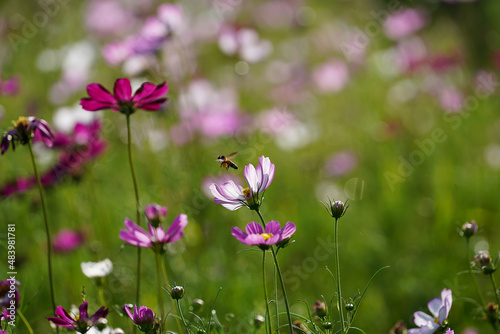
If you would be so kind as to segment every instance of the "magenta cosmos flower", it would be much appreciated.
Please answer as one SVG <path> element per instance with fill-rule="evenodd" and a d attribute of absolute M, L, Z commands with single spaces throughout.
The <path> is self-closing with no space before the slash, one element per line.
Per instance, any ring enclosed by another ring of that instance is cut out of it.
<path fill-rule="evenodd" d="M 83 302 L 79 307 L 79 315 L 72 315 L 67 312 L 62 306 L 57 306 L 55 313 L 58 317 L 47 317 L 47 319 L 53 323 L 58 326 L 69 328 L 77 331 L 81 333 L 85 333 L 95 324 L 98 319 L 106 317 L 110 309 L 107 309 L 103 306 L 91 316 L 89 317 L 87 312 L 88 302 Z"/>
<path fill-rule="evenodd" d="M 252 222 L 245 227 L 246 233 L 241 230 L 237 227 L 232 227 L 232 235 L 241 242 L 247 245 L 257 246 L 263 250 L 267 249 L 271 246 L 276 244 L 281 245 L 285 245 L 297 229 L 292 222 L 287 222 L 281 230 L 280 222 L 272 221 L 266 224 L 265 229 L 258 223 Z"/>
<path fill-rule="evenodd" d="M 14 128 L 5 133 L 1 141 L 1 154 L 3 155 L 8 149 L 11 143 L 12 145 L 12 150 L 15 150 L 15 144 L 18 143 L 25 145 L 36 137 L 45 143 L 48 147 L 52 147 L 54 138 L 54 136 L 48 124 L 45 120 L 36 118 L 32 116 L 28 117 L 21 117 L 16 121 L 12 121 Z"/>
<path fill-rule="evenodd" d="M 93 111 L 106 109 L 110 109 L 129 115 L 133 113 L 138 109 L 153 111 L 158 110 L 167 99 L 162 97 L 168 92 L 168 87 L 165 82 L 157 85 L 147 82 L 142 84 L 140 88 L 132 95 L 132 90 L 129 78 L 120 78 L 115 81 L 114 88 L 114 94 L 112 94 L 100 84 L 94 83 L 87 85 L 87 91 L 90 97 L 82 98 L 80 103 L 84 110 Z"/>
<path fill-rule="evenodd" d="M 154 227 L 151 223 L 148 222 L 149 231 L 146 231 L 142 228 L 127 218 L 125 220 L 125 224 L 126 230 L 121 230 L 119 236 L 122 240 L 134 246 L 148 248 L 152 248 L 164 253 L 166 244 L 178 241 L 183 236 L 183 231 L 187 224 L 187 215 L 181 213 L 173 222 L 166 232 L 163 226 Z"/>
<path fill-rule="evenodd" d="M 141 306 L 138 308 L 134 305 L 133 315 L 128 306 L 125 307 L 126 314 L 131 318 L 134 323 L 139 329 L 141 331 L 145 333 L 149 333 L 154 332 L 159 328 L 159 323 L 156 318 L 155 315 L 151 309 L 145 306 Z"/>
<path fill-rule="evenodd" d="M 407 334 L 430 334 L 434 333 L 441 328 L 446 328 L 447 320 L 452 303 L 452 291 L 448 289 L 443 289 L 440 297 L 435 298 L 428 303 L 428 307 L 432 315 L 432 316 L 420 311 L 414 312 L 414 323 L 420 328 L 409 329 Z"/>
<path fill-rule="evenodd" d="M 209 188 L 214 197 L 215 202 L 232 211 L 236 210 L 244 206 L 256 210 L 261 204 L 264 192 L 269 186 L 273 180 L 275 172 L 275 166 L 268 157 L 261 156 L 259 159 L 260 164 L 256 168 L 251 164 L 244 167 L 244 177 L 248 185 L 246 188 L 236 184 L 232 180 L 228 181 L 221 185 L 212 184 Z"/>

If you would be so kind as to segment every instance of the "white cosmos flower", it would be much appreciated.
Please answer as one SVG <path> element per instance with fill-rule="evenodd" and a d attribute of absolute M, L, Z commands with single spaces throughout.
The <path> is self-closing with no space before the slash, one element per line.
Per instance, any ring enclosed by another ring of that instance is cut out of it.
<path fill-rule="evenodd" d="M 90 278 L 100 278 L 104 277 L 108 275 L 112 272 L 113 268 L 113 264 L 112 263 L 109 259 L 105 259 L 105 260 L 97 262 L 82 262 L 81 264 L 81 268 L 84 275 Z"/>

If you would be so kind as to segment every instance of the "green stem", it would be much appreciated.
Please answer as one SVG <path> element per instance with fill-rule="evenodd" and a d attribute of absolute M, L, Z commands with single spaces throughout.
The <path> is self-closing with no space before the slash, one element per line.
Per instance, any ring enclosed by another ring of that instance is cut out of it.
<path fill-rule="evenodd" d="M 161 318 L 163 319 L 165 315 L 164 309 L 163 296 L 162 290 L 161 267 L 161 255 L 159 250 L 155 250 L 156 259 L 157 279 L 158 299 L 158 307 L 160 314 Z"/>
<path fill-rule="evenodd" d="M 34 156 L 31 143 L 29 140 L 27 144 L 29 149 L 29 150 L 38 187 L 43 212 L 43 216 L 45 225 L 48 253 L 47 257 L 48 265 L 49 282 L 50 286 L 51 298 L 52 306 L 55 313 L 56 307 L 54 292 L 53 280 L 52 271 L 52 263 L 51 258 L 52 250 L 52 246 L 48 221 L 43 189 Z"/>
<path fill-rule="evenodd" d="M 466 238 L 467 244 L 467 253 L 466 257 L 467 263 L 469 269 L 469 273 L 473 282 L 475 289 L 483 309 L 484 310 L 485 305 L 486 305 L 482 295 L 476 278 L 472 271 L 472 268 L 470 262 L 470 249 L 469 238 Z"/>
<path fill-rule="evenodd" d="M 279 265 L 277 259 L 276 252 L 273 246 L 271 248 L 275 264 L 276 270 L 277 270 L 282 289 L 286 308 L 289 327 L 290 334 L 293 334 L 293 327 L 289 305 L 284 283 Z"/>
<path fill-rule="evenodd" d="M 271 318 L 269 308 L 269 301 L 267 289 L 266 279 L 266 275 L 265 262 L 266 253 L 264 250 L 263 253 L 262 269 L 263 283 L 264 293 L 265 299 L 266 313 L 265 317 L 266 325 L 265 323 L 266 333 L 272 334 L 271 323 Z"/>
<path fill-rule="evenodd" d="M 106 305 L 104 295 L 104 289 L 102 284 L 104 284 L 101 282 L 98 288 L 98 294 L 101 305 L 104 306 Z"/>
<path fill-rule="evenodd" d="M 131 173 L 134 189 L 136 204 L 136 222 L 140 227 L 141 223 L 140 204 L 138 187 L 134 168 L 132 156 L 132 142 L 131 135 L 130 116 L 128 113 L 126 116 L 127 128 L 128 150 L 128 157 Z M 141 267 L 141 247 L 137 247 L 137 267 L 136 272 L 137 270 L 136 287 L 136 304 L 139 305 L 140 295 L 140 289 Z"/>
<path fill-rule="evenodd" d="M 34 333 L 29 323 L 20 310 L 17 310 L 17 312 L 21 318 L 23 322 L 27 328 L 27 329 L 30 334 L 34 334 Z"/>
<path fill-rule="evenodd" d="M 164 261 L 161 261 L 163 276 L 164 282 L 168 288 L 170 286 L 168 278 Z M 181 330 L 182 328 L 179 320 L 176 316 L 176 321 L 179 332 L 181 332 Z M 169 298 L 171 299 L 172 309 L 173 310 L 176 308 L 175 303 L 173 298 Z"/>
<path fill-rule="evenodd" d="M 490 277 L 494 291 L 494 292 L 496 299 L 497 305 L 500 305 L 500 301 L 498 293 L 498 289 L 494 278 L 493 273 L 490 273 Z"/>
<path fill-rule="evenodd" d="M 279 315 L 278 300 L 278 296 L 277 292 L 278 286 L 277 288 L 278 282 L 276 281 L 278 281 L 276 273 L 276 268 L 273 268 L 273 273 L 274 289 L 275 295 L 274 293 L 275 302 L 275 306 L 276 322 L 277 334 L 279 331 L 279 318 L 278 313 Z"/>
<path fill-rule="evenodd" d="M 181 308 L 179 299 L 177 299 L 176 302 L 177 310 L 181 318 L 186 331 L 186 333 L 191 333 L 191 331 L 188 326 L 183 315 L 182 310 Z"/>
<path fill-rule="evenodd" d="M 342 299 L 340 279 L 340 270 L 339 251 L 339 247 L 338 224 L 338 220 L 339 219 L 335 218 L 335 246 L 336 268 L 336 272 L 337 294 L 337 306 L 339 314 L 340 321 L 341 323 L 342 333 L 345 333 L 345 327 L 343 310 L 342 305 Z"/>

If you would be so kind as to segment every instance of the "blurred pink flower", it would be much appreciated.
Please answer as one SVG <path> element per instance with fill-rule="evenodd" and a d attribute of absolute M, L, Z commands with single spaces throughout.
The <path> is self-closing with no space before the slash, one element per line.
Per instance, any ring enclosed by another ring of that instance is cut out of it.
<path fill-rule="evenodd" d="M 52 237 L 52 245 L 55 252 L 61 253 L 65 253 L 70 252 L 78 248 L 84 243 L 85 237 L 84 233 L 79 231 L 67 229 L 63 229 L 58 232 Z"/>
<path fill-rule="evenodd" d="M 424 14 L 419 10 L 407 8 L 399 11 L 393 14 L 387 18 L 383 25 L 386 36 L 391 39 L 397 40 L 405 37 L 412 34 L 421 29 L 427 24 L 427 20 Z"/>
<path fill-rule="evenodd" d="M 343 151 L 337 153 L 330 158 L 328 160 L 325 165 L 326 172 L 332 176 L 340 176 L 345 174 L 349 172 L 354 169 L 357 165 L 357 158 L 352 152 L 348 151 Z"/>
<path fill-rule="evenodd" d="M 313 70 L 312 77 L 314 83 L 318 91 L 322 93 L 327 93 L 338 92 L 345 87 L 349 80 L 349 73 L 347 65 L 343 61 L 336 59 L 332 59 L 327 62 L 318 66 Z"/>
<path fill-rule="evenodd" d="M 17 94 L 19 90 L 19 81 L 16 75 L 9 78 L 10 79 L 2 80 L 0 77 L 0 95 L 17 95 Z"/>
<path fill-rule="evenodd" d="M 250 63 L 256 63 L 266 58 L 271 54 L 273 47 L 270 41 L 259 38 L 258 32 L 250 28 L 241 28 L 228 24 L 221 27 L 218 39 L 218 44 L 221 51 L 225 54 L 231 56 L 238 55 L 241 59 Z"/>
<path fill-rule="evenodd" d="M 85 17 L 85 23 L 89 31 L 107 37 L 111 37 L 120 35 L 128 31 L 136 25 L 136 19 L 132 12 L 125 8 L 120 1 L 112 0 L 93 0 L 88 6 Z"/>
<path fill-rule="evenodd" d="M 464 100 L 463 94 L 455 87 L 444 87 L 439 93 L 439 102 L 441 107 L 447 112 L 451 113 L 460 111 L 462 108 Z"/>

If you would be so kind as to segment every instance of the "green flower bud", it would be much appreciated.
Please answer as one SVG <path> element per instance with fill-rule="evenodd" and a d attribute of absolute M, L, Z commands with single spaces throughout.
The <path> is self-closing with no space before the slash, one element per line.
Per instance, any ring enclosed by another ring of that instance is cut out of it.
<path fill-rule="evenodd" d="M 173 299 L 178 300 L 183 298 L 184 294 L 184 288 L 181 286 L 176 286 L 171 289 L 171 293 L 170 294 Z"/>
<path fill-rule="evenodd" d="M 259 315 L 257 315 L 254 319 L 254 327 L 257 329 L 259 329 L 262 325 L 263 324 L 265 323 L 265 318 L 263 316 Z"/>

